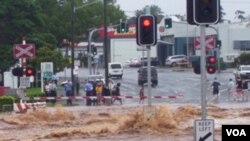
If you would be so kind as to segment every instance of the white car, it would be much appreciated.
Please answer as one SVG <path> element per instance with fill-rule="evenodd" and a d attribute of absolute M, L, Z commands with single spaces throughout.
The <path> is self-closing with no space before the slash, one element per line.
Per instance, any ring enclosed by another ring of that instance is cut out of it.
<path fill-rule="evenodd" d="M 176 66 L 178 63 L 187 61 L 188 60 L 186 55 L 173 55 L 175 56 L 170 56 L 166 59 L 165 64 L 165 65 L 170 66 Z"/>
<path fill-rule="evenodd" d="M 123 65 L 121 63 L 117 62 L 110 62 L 112 63 L 108 63 L 108 69 L 109 77 L 115 77 L 122 78 L 123 74 Z"/>

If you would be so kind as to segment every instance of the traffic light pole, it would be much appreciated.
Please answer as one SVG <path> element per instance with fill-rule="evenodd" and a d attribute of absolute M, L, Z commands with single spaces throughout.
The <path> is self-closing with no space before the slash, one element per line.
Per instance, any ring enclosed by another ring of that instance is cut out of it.
<path fill-rule="evenodd" d="M 148 106 L 151 106 L 152 105 L 151 90 L 151 61 L 150 50 L 150 46 L 148 45 L 146 46 L 147 50 L 147 80 L 148 84 L 147 82 L 148 86 L 147 88 L 148 90 Z M 150 8 L 148 5 L 145 9 L 145 13 L 149 15 L 151 13 Z"/>
<path fill-rule="evenodd" d="M 147 80 L 148 88 L 147 86 L 148 90 L 148 106 L 151 106 L 152 102 L 151 95 L 151 63 L 150 50 L 150 46 L 146 46 L 147 50 Z"/>
<path fill-rule="evenodd" d="M 201 69 L 200 67 L 201 73 L 201 117 L 202 119 L 206 119 L 206 78 L 207 80 L 206 75 L 206 60 L 205 43 L 205 25 L 200 25 L 200 33 L 201 49 L 201 56 L 200 65 Z"/>

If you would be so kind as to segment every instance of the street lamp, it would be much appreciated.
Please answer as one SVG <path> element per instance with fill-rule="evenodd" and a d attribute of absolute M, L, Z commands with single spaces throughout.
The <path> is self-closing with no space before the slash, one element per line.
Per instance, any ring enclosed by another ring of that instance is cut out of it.
<path fill-rule="evenodd" d="M 85 4 L 81 6 L 77 7 L 74 6 L 74 0 L 71 0 L 71 11 L 72 9 L 71 14 L 71 29 L 72 33 L 71 34 L 72 38 L 71 49 L 71 74 L 72 88 L 72 92 L 75 96 L 74 89 L 74 66 L 75 68 L 74 63 L 74 21 L 76 10 L 82 8 L 93 4 L 98 2 L 98 0 Z"/>
<path fill-rule="evenodd" d="M 104 12 L 104 47 L 103 45 L 104 53 L 104 58 L 105 74 L 105 83 L 107 86 L 109 81 L 108 78 L 109 80 L 108 75 L 108 55 L 107 40 L 107 0 L 103 0 L 104 2 L 104 10 L 103 8 Z"/>

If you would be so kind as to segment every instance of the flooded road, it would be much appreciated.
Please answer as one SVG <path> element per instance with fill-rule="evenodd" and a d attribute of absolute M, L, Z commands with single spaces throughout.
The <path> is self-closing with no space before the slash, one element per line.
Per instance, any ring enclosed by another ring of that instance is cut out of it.
<path fill-rule="evenodd" d="M 93 141 L 101 140 L 106 141 L 129 141 L 146 140 L 163 141 L 167 140 L 176 141 L 192 141 L 194 137 L 193 138 L 194 119 L 200 119 L 200 109 L 199 105 L 181 104 L 172 104 L 168 105 L 158 105 L 153 107 L 153 111 L 149 117 L 144 106 L 111 106 L 83 107 L 79 106 L 67 108 L 63 107 L 39 109 L 22 114 L 18 114 L 14 113 L 10 114 L 1 114 L 0 119 L 0 141 L 57 141 L 65 140 L 80 141 L 84 140 Z M 208 113 L 208 119 L 215 119 L 215 126 L 216 140 L 221 140 L 221 124 L 248 124 L 250 121 L 250 111 L 249 104 L 244 106 L 235 106 L 231 105 L 210 105 L 207 107 Z"/>

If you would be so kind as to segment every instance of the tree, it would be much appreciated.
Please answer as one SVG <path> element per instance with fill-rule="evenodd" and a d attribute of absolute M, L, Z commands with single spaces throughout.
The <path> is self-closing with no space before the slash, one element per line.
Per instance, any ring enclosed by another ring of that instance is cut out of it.
<path fill-rule="evenodd" d="M 238 64 L 239 64 L 239 63 L 243 65 L 243 64 L 246 65 L 250 65 L 250 53 L 242 53 L 235 59 L 235 63 Z"/>
<path fill-rule="evenodd" d="M 234 17 L 240 20 L 242 22 L 246 19 L 244 15 L 246 13 L 243 11 L 239 10 L 238 9 L 235 13 L 236 16 Z"/>
<path fill-rule="evenodd" d="M 66 58 L 64 59 L 61 53 L 58 49 L 51 49 L 48 47 L 43 47 L 39 48 L 36 52 L 36 57 L 34 59 L 30 60 L 29 59 L 29 63 L 37 69 L 40 69 L 40 66 L 41 62 L 53 62 L 54 64 L 54 72 L 57 72 L 63 70 L 63 68 L 64 68 L 69 65 L 69 61 Z"/>

